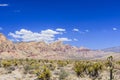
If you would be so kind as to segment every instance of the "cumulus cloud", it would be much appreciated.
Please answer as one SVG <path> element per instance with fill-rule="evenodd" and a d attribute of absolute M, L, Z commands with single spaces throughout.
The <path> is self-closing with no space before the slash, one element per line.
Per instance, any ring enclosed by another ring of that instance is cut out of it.
<path fill-rule="evenodd" d="M 0 4 L 0 7 L 10 6 L 8 4 Z"/>
<path fill-rule="evenodd" d="M 20 31 L 15 31 L 15 33 L 10 32 L 9 35 L 10 36 L 14 38 L 10 40 L 17 41 L 26 41 L 24 42 L 33 41 L 43 41 L 48 43 L 51 42 L 55 41 L 55 39 L 56 35 L 60 35 L 61 33 L 62 32 L 51 30 L 52 29 L 42 30 L 42 31 L 38 33 L 39 32 L 33 32 L 29 30 L 25 29 L 21 29 Z M 64 41 L 70 41 L 70 39 L 64 38 L 59 38 L 59 40 Z"/>
<path fill-rule="evenodd" d="M 59 34 L 59 32 L 49 29 L 45 30 L 42 30 L 41 33 L 44 34 L 54 35 L 55 34 Z"/>
<path fill-rule="evenodd" d="M 61 28 L 57 28 L 56 31 L 65 32 L 66 30 Z"/>
<path fill-rule="evenodd" d="M 115 28 L 111 28 L 115 31 L 118 30 L 118 29 L 114 27 Z"/>
<path fill-rule="evenodd" d="M 75 28 L 72 30 L 78 32 L 80 30 L 76 28 Z"/>
<path fill-rule="evenodd" d="M 64 38 L 58 38 L 58 40 L 63 41 L 72 41 L 72 39 Z"/>
<path fill-rule="evenodd" d="M 71 31 L 78 32 L 81 34 L 83 34 L 89 32 L 89 30 L 87 29 L 83 31 L 78 30 L 80 29 L 75 28 Z"/>

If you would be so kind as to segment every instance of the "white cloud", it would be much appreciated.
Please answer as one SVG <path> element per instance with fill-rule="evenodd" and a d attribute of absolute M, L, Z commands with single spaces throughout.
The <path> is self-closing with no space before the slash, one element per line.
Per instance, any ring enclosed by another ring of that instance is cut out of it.
<path fill-rule="evenodd" d="M 75 28 L 72 30 L 78 32 L 80 30 L 76 28 Z"/>
<path fill-rule="evenodd" d="M 16 33 L 15 34 L 10 32 L 9 35 L 13 37 L 14 38 L 21 38 L 21 36 Z M 13 39 L 12 38 L 12 40 L 13 40 Z"/>
<path fill-rule="evenodd" d="M 11 41 L 19 42 L 21 40 L 15 39 L 8 39 Z"/>
<path fill-rule="evenodd" d="M 22 29 L 20 31 L 16 31 L 15 33 L 20 35 L 27 34 L 32 34 L 32 32 L 30 30 Z"/>
<path fill-rule="evenodd" d="M 19 41 L 26 41 L 24 42 L 33 41 L 44 41 L 48 43 L 51 42 L 55 41 L 55 39 L 56 35 L 60 35 L 62 33 L 60 32 L 49 29 L 45 30 L 42 30 L 42 31 L 38 33 L 39 32 L 33 32 L 29 30 L 23 29 L 19 30 L 21 31 L 15 31 L 15 33 L 11 33 L 10 31 L 9 36 L 13 37 L 14 38 L 10 40 L 16 41 L 16 40 Z M 70 41 L 70 40 L 66 38 L 62 38 L 59 40 L 66 41 Z M 13 40 L 13 39 L 14 39 L 15 40 Z"/>
<path fill-rule="evenodd" d="M 44 34 L 54 35 L 55 34 L 59 34 L 59 32 L 49 29 L 45 30 L 42 30 L 41 33 Z"/>
<path fill-rule="evenodd" d="M 79 40 L 75 38 L 72 40 L 77 41 Z"/>
<path fill-rule="evenodd" d="M 66 30 L 61 28 L 57 28 L 56 31 L 65 32 Z"/>
<path fill-rule="evenodd" d="M 71 39 L 65 38 L 58 38 L 58 40 L 63 41 L 73 41 Z"/>
<path fill-rule="evenodd" d="M 118 29 L 114 27 L 115 28 L 111 28 L 115 31 L 118 30 Z"/>
<path fill-rule="evenodd" d="M 0 4 L 0 7 L 10 6 L 8 4 Z"/>
<path fill-rule="evenodd" d="M 1 28 L 0 26 L 0 30 L 3 30 L 2 26 Z"/>

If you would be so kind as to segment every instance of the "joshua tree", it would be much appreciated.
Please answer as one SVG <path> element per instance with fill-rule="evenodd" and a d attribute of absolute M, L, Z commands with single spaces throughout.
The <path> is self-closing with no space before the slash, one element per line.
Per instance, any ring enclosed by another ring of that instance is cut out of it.
<path fill-rule="evenodd" d="M 112 60 L 113 62 L 113 58 L 114 57 L 110 56 L 106 59 L 108 60 L 108 64 L 110 72 L 110 80 L 114 79 L 113 78 L 113 74 L 112 74 L 114 66 L 113 65 Z"/>

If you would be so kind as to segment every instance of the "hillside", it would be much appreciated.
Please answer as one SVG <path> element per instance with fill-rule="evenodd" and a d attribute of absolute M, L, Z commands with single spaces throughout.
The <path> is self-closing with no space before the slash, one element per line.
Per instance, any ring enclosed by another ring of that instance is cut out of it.
<path fill-rule="evenodd" d="M 118 47 L 113 47 L 102 49 L 103 51 L 108 52 L 113 52 L 120 53 L 120 46 L 116 46 Z"/>
<path fill-rule="evenodd" d="M 64 80 L 62 79 L 67 80 L 100 80 L 98 79 L 105 80 L 109 80 L 109 70 L 106 59 L 107 59 L 107 57 L 112 55 L 114 59 L 114 70 L 113 68 L 115 80 L 119 80 L 120 78 L 120 74 L 119 76 L 120 70 L 120 62 L 115 60 L 120 60 L 120 56 L 119 53 L 110 52 L 106 52 L 99 50 L 91 50 L 87 48 L 83 47 L 77 48 L 79 47 L 72 46 L 65 44 L 64 44 L 60 41 L 58 41 L 51 43 L 48 44 L 44 42 L 23 42 L 15 43 L 11 41 L 10 41 L 2 34 L 0 34 L 0 80 Z"/>
<path fill-rule="evenodd" d="M 105 56 L 109 55 L 109 52 L 100 51 L 98 50 L 96 51 L 92 50 L 82 47 L 79 48 L 77 47 L 66 44 L 64 44 L 60 41 L 58 41 L 51 43 L 48 44 L 44 42 L 24 42 L 14 43 L 10 41 L 2 34 L 0 34 L 0 58 L 26 58 L 41 59 L 88 59 L 101 58 Z"/>

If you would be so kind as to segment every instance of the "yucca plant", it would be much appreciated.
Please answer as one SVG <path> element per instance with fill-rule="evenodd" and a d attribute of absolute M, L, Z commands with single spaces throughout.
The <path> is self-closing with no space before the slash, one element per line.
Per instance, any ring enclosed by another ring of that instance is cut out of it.
<path fill-rule="evenodd" d="M 107 59 L 108 63 L 108 67 L 110 71 L 110 80 L 114 79 L 113 78 L 113 68 L 114 70 L 113 61 L 113 57 L 111 56 L 110 55 Z"/>
<path fill-rule="evenodd" d="M 101 72 L 103 65 L 101 63 L 97 62 L 93 63 L 91 63 L 88 67 L 87 69 L 88 73 L 89 76 L 94 79 L 98 77 L 100 72 Z"/>
<path fill-rule="evenodd" d="M 63 67 L 67 65 L 67 62 L 65 61 L 60 61 L 60 59 L 57 63 L 59 67 Z"/>
<path fill-rule="evenodd" d="M 80 62 L 75 62 L 74 66 L 74 70 L 79 78 L 79 76 L 82 77 L 84 72 L 85 72 L 86 68 L 86 65 L 84 63 Z"/>
<path fill-rule="evenodd" d="M 44 65 L 43 71 L 40 72 L 42 73 L 37 74 L 38 76 L 38 80 L 50 80 L 51 74 L 50 70 L 45 66 Z"/>

